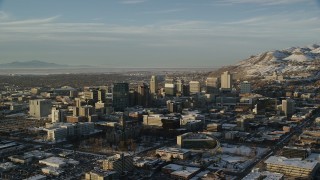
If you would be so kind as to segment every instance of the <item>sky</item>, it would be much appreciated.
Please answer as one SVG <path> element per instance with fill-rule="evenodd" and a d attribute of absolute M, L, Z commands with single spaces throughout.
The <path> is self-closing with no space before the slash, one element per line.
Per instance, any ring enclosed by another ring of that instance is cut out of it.
<path fill-rule="evenodd" d="M 0 63 L 36 60 L 73 65 L 87 65 L 112 68 L 117 67 L 125 68 L 136 67 L 150 68 L 165 67 L 201 67 L 212 68 L 233 64 L 250 56 L 269 50 L 283 49 L 294 46 L 304 46 L 320 42 L 320 0 L 66 0 L 0 0 Z"/>

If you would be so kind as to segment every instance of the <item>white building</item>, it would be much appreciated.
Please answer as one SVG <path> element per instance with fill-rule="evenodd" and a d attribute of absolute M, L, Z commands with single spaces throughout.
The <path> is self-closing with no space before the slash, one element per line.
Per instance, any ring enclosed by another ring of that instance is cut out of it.
<path fill-rule="evenodd" d="M 48 129 L 47 132 L 47 140 L 52 141 L 57 141 L 66 139 L 68 134 L 66 133 L 68 132 L 66 128 L 58 127 L 59 128 Z"/>
<path fill-rule="evenodd" d="M 190 90 L 189 88 L 190 93 L 199 93 L 201 91 L 200 88 L 200 82 L 198 81 L 191 81 L 189 82 L 189 86 Z"/>
<path fill-rule="evenodd" d="M 162 127 L 162 123 L 161 119 L 165 118 L 164 117 L 164 115 L 160 114 L 153 114 L 149 115 L 143 115 L 143 125 L 153 126 L 157 126 Z"/>
<path fill-rule="evenodd" d="M 219 80 L 219 78 L 213 77 L 208 77 L 206 80 L 206 85 L 207 93 L 213 93 L 217 92 L 217 91 L 219 88 L 219 83 L 220 85 Z"/>
<path fill-rule="evenodd" d="M 280 156 L 270 156 L 265 162 L 267 166 L 267 170 L 272 172 L 276 172 L 284 174 L 288 176 L 298 177 L 303 178 L 311 178 L 314 174 L 318 168 L 319 165 L 317 161 L 302 161 L 301 158 L 294 158 L 290 159 Z"/>
<path fill-rule="evenodd" d="M 156 76 L 151 76 L 150 83 L 150 93 L 153 94 L 157 94 L 158 88 L 158 81 Z"/>
<path fill-rule="evenodd" d="M 295 110 L 295 104 L 294 100 L 290 99 L 285 99 L 287 100 L 282 100 L 282 110 L 285 114 L 286 116 L 290 116 L 294 114 Z"/>
<path fill-rule="evenodd" d="M 47 123 L 46 126 L 47 136 L 47 140 L 52 141 L 56 141 L 63 140 L 69 136 L 76 136 L 89 135 L 95 131 L 94 128 L 94 123 L 90 122 L 82 122 L 80 123 Z"/>
<path fill-rule="evenodd" d="M 233 82 L 232 81 L 232 75 L 228 72 L 230 71 L 228 71 L 224 72 L 221 76 L 221 89 L 231 89 L 232 87 Z"/>
<path fill-rule="evenodd" d="M 50 100 L 41 99 L 38 99 L 34 100 L 30 100 L 29 103 L 29 115 L 33 117 L 38 118 L 47 117 L 51 112 L 50 113 L 52 104 Z"/>
<path fill-rule="evenodd" d="M 51 114 L 51 118 L 53 123 L 58 122 L 64 122 L 65 118 L 66 120 L 67 110 L 63 109 L 60 109 L 56 107 L 52 107 Z"/>

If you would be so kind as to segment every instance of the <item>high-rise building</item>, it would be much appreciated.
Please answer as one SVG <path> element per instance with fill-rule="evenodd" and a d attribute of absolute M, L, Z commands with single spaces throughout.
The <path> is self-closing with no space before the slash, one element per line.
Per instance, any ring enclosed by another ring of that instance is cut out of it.
<path fill-rule="evenodd" d="M 112 170 L 116 171 L 120 174 L 122 174 L 123 171 L 132 171 L 134 167 L 133 162 L 133 157 L 128 154 L 116 154 L 116 155 L 108 157 L 107 159 L 103 161 L 103 169 L 106 170 Z"/>
<path fill-rule="evenodd" d="M 95 112 L 95 108 L 93 106 L 89 105 L 86 105 L 79 108 L 79 116 L 83 116 L 89 118 L 89 116 L 93 115 Z"/>
<path fill-rule="evenodd" d="M 79 108 L 80 107 L 84 105 L 85 105 L 85 101 L 81 101 L 83 100 L 80 98 L 75 98 L 75 106 Z"/>
<path fill-rule="evenodd" d="M 51 114 L 52 121 L 53 123 L 58 122 L 65 122 L 67 114 L 67 109 L 61 109 L 58 107 L 52 107 Z"/>
<path fill-rule="evenodd" d="M 216 93 L 218 91 L 219 87 L 219 78 L 213 77 L 208 77 L 206 80 L 206 92 L 209 93 Z"/>
<path fill-rule="evenodd" d="M 113 88 L 113 106 L 116 111 L 122 111 L 127 107 L 129 106 L 129 87 L 128 83 L 114 83 Z"/>
<path fill-rule="evenodd" d="M 139 85 L 138 86 L 138 105 L 145 107 L 149 106 L 149 88 L 147 84 L 143 83 Z"/>
<path fill-rule="evenodd" d="M 247 93 L 251 93 L 251 83 L 247 81 L 243 81 L 245 82 L 241 82 L 240 87 L 240 93 L 243 94 Z"/>
<path fill-rule="evenodd" d="M 190 93 L 199 93 L 200 91 L 200 82 L 198 81 L 190 81 L 189 83 Z"/>
<path fill-rule="evenodd" d="M 99 89 L 98 92 L 98 101 L 101 102 L 105 103 L 106 101 L 106 90 L 104 89 Z"/>
<path fill-rule="evenodd" d="M 155 75 L 151 76 L 150 83 L 150 93 L 153 94 L 157 94 L 158 88 L 158 81 L 157 76 L 153 76 Z"/>
<path fill-rule="evenodd" d="M 189 96 L 190 94 L 190 88 L 189 84 L 183 84 L 182 95 L 185 96 Z"/>
<path fill-rule="evenodd" d="M 290 99 L 285 99 L 287 100 L 282 100 L 282 110 L 285 114 L 287 116 L 292 116 L 294 114 L 295 110 L 295 104 L 294 100 Z"/>
<path fill-rule="evenodd" d="M 165 83 L 165 95 L 168 96 L 175 96 L 176 94 L 176 87 L 175 80 L 172 78 L 166 78 Z"/>
<path fill-rule="evenodd" d="M 89 89 L 89 90 L 84 92 L 84 95 L 85 99 L 91 101 L 93 104 L 94 106 L 94 103 L 98 102 L 98 90 L 96 89 Z"/>
<path fill-rule="evenodd" d="M 176 82 L 176 86 L 177 90 L 178 93 L 182 93 L 183 89 L 183 87 L 184 81 L 182 79 L 178 79 Z"/>
<path fill-rule="evenodd" d="M 30 100 L 29 103 L 29 115 L 33 117 L 38 118 L 46 117 L 51 113 L 51 109 L 52 105 L 50 100 L 41 99 L 38 99 L 34 100 Z"/>
<path fill-rule="evenodd" d="M 229 71 L 225 71 L 221 76 L 221 89 L 231 89 L 232 87 L 233 82 L 232 81 L 232 74 L 229 73 Z"/>
<path fill-rule="evenodd" d="M 130 89 L 129 92 L 129 105 L 130 107 L 135 106 L 138 104 L 138 92 L 136 90 L 132 89 Z"/>

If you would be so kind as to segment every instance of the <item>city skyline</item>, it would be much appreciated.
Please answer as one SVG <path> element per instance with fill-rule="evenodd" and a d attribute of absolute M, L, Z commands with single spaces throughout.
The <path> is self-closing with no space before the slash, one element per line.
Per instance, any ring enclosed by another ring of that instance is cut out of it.
<path fill-rule="evenodd" d="M 1 0 L 0 5 L 0 64 L 16 61 L 24 61 L 37 60 L 62 64 L 91 65 L 110 67 L 141 67 L 145 68 L 156 67 L 216 67 L 233 64 L 252 55 L 268 50 L 283 49 L 288 47 L 319 43 L 317 36 L 320 30 L 319 17 L 319 0 L 226 0 L 208 1 L 176 0 L 172 1 L 138 0 L 101 1 L 97 0 L 88 2 L 80 0 L 67 2 L 59 0 L 55 1 L 40 0 L 20 1 L 14 1 Z"/>

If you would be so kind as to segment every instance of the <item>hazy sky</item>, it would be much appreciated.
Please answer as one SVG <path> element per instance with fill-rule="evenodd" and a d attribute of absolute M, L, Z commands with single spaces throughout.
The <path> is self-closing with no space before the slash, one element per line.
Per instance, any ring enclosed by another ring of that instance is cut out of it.
<path fill-rule="evenodd" d="M 231 64 L 255 54 L 268 50 L 283 49 L 292 46 L 302 46 L 320 42 L 320 0 L 0 0 L 0 63 L 19 61 L 39 60 L 64 64 L 85 64 L 110 67 L 214 67 Z"/>

